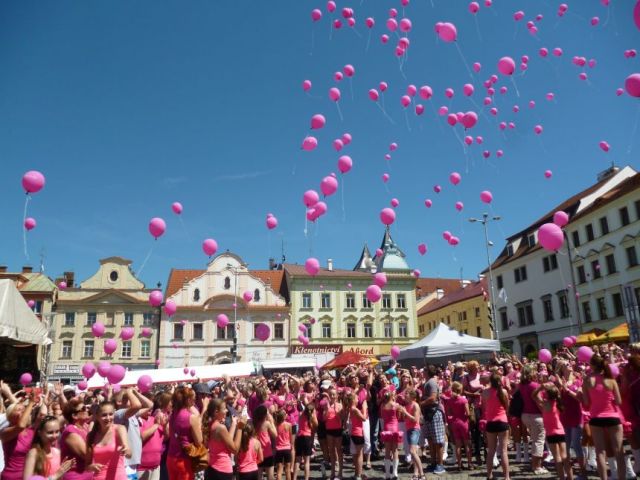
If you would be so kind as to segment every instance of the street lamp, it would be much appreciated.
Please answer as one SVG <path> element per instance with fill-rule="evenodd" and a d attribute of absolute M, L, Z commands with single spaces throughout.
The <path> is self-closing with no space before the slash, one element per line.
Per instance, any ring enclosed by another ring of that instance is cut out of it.
<path fill-rule="evenodd" d="M 237 268 L 228 263 L 227 262 L 226 268 L 234 273 L 234 301 L 233 305 L 234 311 L 233 334 L 232 359 L 232 363 L 236 363 L 237 359 L 237 322 L 237 312 L 238 290 L 238 268 L 245 268 L 249 265 L 245 263 L 240 264 Z"/>
<path fill-rule="evenodd" d="M 483 226 L 485 238 L 485 243 L 489 276 L 490 296 L 490 302 L 491 314 L 494 326 L 494 330 L 496 335 L 496 340 L 500 341 L 499 334 L 498 321 L 496 317 L 495 303 L 494 301 L 495 297 L 493 283 L 493 279 L 489 247 L 494 245 L 489 241 L 488 234 L 488 227 L 487 225 L 489 221 L 497 221 L 501 220 L 501 216 L 494 216 L 490 217 L 488 213 L 482 213 L 482 219 L 470 218 L 467 220 L 472 223 L 480 222 Z"/>

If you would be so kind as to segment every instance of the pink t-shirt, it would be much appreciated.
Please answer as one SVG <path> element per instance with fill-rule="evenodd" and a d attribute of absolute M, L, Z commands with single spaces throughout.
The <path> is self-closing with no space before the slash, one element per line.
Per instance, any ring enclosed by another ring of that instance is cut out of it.
<path fill-rule="evenodd" d="M 466 408 L 468 402 L 467 398 L 461 395 L 456 396 L 458 397 L 451 397 L 447 404 L 452 420 L 467 421 L 468 419 Z"/>
<path fill-rule="evenodd" d="M 3 444 L 3 448 L 5 461 L 5 467 L 0 478 L 3 480 L 22 480 L 25 463 L 27 454 L 30 449 L 35 434 L 35 430 L 31 428 L 27 428 L 21 432 L 18 436 L 11 441 Z"/>
<path fill-rule="evenodd" d="M 183 409 L 178 412 L 173 412 L 170 419 L 170 439 L 169 443 L 168 456 L 185 458 L 182 447 L 192 442 L 190 421 L 191 413 L 188 409 Z"/>
<path fill-rule="evenodd" d="M 533 399 L 532 394 L 538 387 L 540 385 L 536 382 L 532 382 L 528 383 L 521 383 L 519 387 L 523 402 L 523 407 L 522 414 L 532 414 L 539 415 L 542 413 Z"/>
<path fill-rule="evenodd" d="M 277 428 L 276 446 L 276 450 L 291 450 L 291 440 L 290 442 L 291 434 L 291 425 L 286 421 L 278 425 Z"/>
<path fill-rule="evenodd" d="M 240 451 L 237 456 L 238 469 L 239 473 L 248 473 L 253 472 L 258 470 L 257 460 L 256 445 L 258 444 L 258 440 L 252 437 L 249 441 L 247 451 Z"/>
<path fill-rule="evenodd" d="M 215 438 L 215 433 L 220 424 L 220 423 L 216 421 L 211 425 L 210 434 L 210 438 L 208 443 L 209 455 L 209 465 L 218 472 L 223 473 L 233 473 L 233 466 L 231 460 L 231 452 L 222 440 Z"/>
<path fill-rule="evenodd" d="M 163 448 L 164 429 L 161 425 L 151 436 L 147 441 L 143 443 L 140 463 L 137 468 L 140 471 L 152 470 L 156 468 L 160 465 Z M 141 434 L 150 428 L 152 428 L 155 423 L 155 418 L 151 416 L 143 422 L 140 428 Z"/>

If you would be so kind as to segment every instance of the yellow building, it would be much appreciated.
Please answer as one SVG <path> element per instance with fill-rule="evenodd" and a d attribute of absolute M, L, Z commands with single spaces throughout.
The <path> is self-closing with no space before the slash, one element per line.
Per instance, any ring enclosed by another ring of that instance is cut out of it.
<path fill-rule="evenodd" d="M 460 288 L 449 293 L 424 305 L 418 312 L 418 330 L 421 337 L 427 336 L 440 323 L 448 325 L 463 333 L 479 337 L 493 339 L 493 333 L 490 323 L 489 313 L 490 305 L 487 290 L 487 280 L 483 278 L 475 282 L 463 281 Z"/>

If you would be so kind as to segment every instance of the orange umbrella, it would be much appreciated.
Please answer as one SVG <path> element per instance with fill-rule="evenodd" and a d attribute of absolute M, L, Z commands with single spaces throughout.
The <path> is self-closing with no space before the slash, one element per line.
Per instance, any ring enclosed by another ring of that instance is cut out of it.
<path fill-rule="evenodd" d="M 357 353 L 350 351 L 348 351 L 338 355 L 333 359 L 319 368 L 323 370 L 328 370 L 340 368 L 343 368 L 349 365 L 356 364 L 363 362 L 363 361 L 369 364 L 374 363 L 379 363 L 376 359 L 371 356 Z"/>

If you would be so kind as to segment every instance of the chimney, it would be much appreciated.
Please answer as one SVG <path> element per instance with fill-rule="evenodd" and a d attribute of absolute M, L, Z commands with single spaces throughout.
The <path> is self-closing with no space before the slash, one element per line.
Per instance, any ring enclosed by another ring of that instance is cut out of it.
<path fill-rule="evenodd" d="M 482 281 L 485 277 L 485 275 L 483 274 L 478 274 L 478 281 Z"/>
<path fill-rule="evenodd" d="M 327 262 L 327 270 L 329 271 L 333 271 L 333 261 L 332 259 L 328 259 Z"/>
<path fill-rule="evenodd" d="M 440 288 L 437 288 L 436 291 L 436 299 L 439 300 L 442 298 L 443 298 L 445 291 L 444 293 L 444 289 Z"/>
<path fill-rule="evenodd" d="M 462 288 L 466 288 L 466 286 L 468 286 L 471 282 L 468 280 L 462 280 L 461 282 Z"/>
<path fill-rule="evenodd" d="M 70 271 L 66 271 L 68 272 L 63 272 L 63 276 L 68 288 L 73 288 L 74 286 L 74 272 Z"/>
<path fill-rule="evenodd" d="M 8 268 L 6 265 L 0 265 L 0 273 L 6 273 Z"/>
<path fill-rule="evenodd" d="M 269 258 L 269 270 L 275 270 L 277 267 L 277 263 L 276 263 L 274 258 Z"/>
<path fill-rule="evenodd" d="M 599 182 L 605 179 L 609 178 L 613 176 L 617 173 L 619 172 L 620 168 L 613 165 L 611 167 L 598 173 L 597 177 L 597 181 Z"/>
<path fill-rule="evenodd" d="M 33 267 L 31 266 L 23 266 L 22 269 L 22 273 L 32 273 L 33 269 Z"/>

